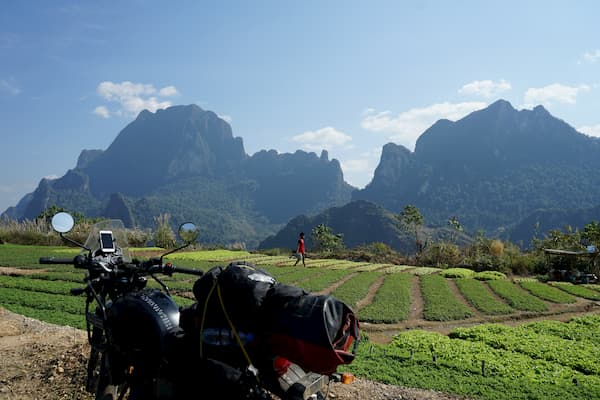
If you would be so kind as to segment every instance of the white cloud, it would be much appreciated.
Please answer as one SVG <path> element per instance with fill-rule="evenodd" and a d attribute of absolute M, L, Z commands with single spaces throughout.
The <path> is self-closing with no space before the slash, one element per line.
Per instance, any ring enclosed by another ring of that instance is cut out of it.
<path fill-rule="evenodd" d="M 115 83 L 108 81 L 104 81 L 99 84 L 97 88 L 97 93 L 103 98 L 108 101 L 119 103 L 121 108 L 112 113 L 118 115 L 134 115 L 145 109 L 154 112 L 159 109 L 167 108 L 172 105 L 170 101 L 163 101 L 158 97 L 171 97 L 178 94 L 177 89 L 173 86 L 167 86 L 159 90 L 150 84 L 135 83 L 127 81 L 120 83 Z M 99 106 L 94 111 L 94 113 L 104 118 L 109 117 L 108 109 L 104 106 Z"/>
<path fill-rule="evenodd" d="M 577 129 L 578 131 L 583 133 L 589 136 L 596 137 L 600 137 L 600 124 L 597 125 L 585 126 L 578 127 Z"/>
<path fill-rule="evenodd" d="M 395 116 L 389 111 L 377 112 L 371 108 L 369 113 L 365 114 L 361 124 L 363 128 L 369 131 L 391 133 L 390 139 L 395 141 L 413 150 L 417 139 L 423 132 L 439 119 L 444 119 L 457 120 L 465 116 L 474 111 L 484 108 L 487 104 L 483 102 L 474 102 L 452 103 L 445 102 L 431 105 L 432 106 L 421 108 L 414 108 Z"/>
<path fill-rule="evenodd" d="M 17 95 L 21 93 L 21 91 L 14 80 L 13 78 L 7 80 L 3 79 L 0 80 L 0 92 L 4 92 L 9 94 L 12 95 Z"/>
<path fill-rule="evenodd" d="M 168 86 L 161 89 L 160 88 L 159 94 L 164 97 L 171 97 L 175 96 L 179 94 L 177 90 L 174 86 Z"/>
<path fill-rule="evenodd" d="M 337 146 L 342 146 L 353 140 L 350 136 L 332 127 L 326 127 L 315 131 L 308 131 L 292 137 L 292 140 L 300 144 L 304 149 L 312 151 L 319 151 L 323 149 L 330 150 Z"/>
<path fill-rule="evenodd" d="M 50 174 L 52 175 L 48 175 L 43 178 L 49 180 L 54 180 L 59 178 L 59 176 L 55 174 Z"/>
<path fill-rule="evenodd" d="M 108 107 L 103 106 L 99 106 L 94 109 L 93 113 L 104 118 L 110 118 L 110 113 L 107 108 Z"/>
<path fill-rule="evenodd" d="M 596 50 L 592 52 L 588 52 L 584 53 L 583 58 L 584 61 L 588 63 L 596 63 L 599 59 L 600 61 L 600 50 Z"/>
<path fill-rule="evenodd" d="M 569 86 L 557 83 L 556 83 L 539 88 L 529 88 L 526 92 L 524 98 L 524 107 L 527 108 L 540 104 L 549 105 L 553 103 L 560 103 L 575 104 L 577 95 L 582 92 L 586 92 L 592 89 L 587 85 L 573 86 Z"/>
<path fill-rule="evenodd" d="M 470 83 L 466 84 L 460 89 L 459 89 L 458 93 L 462 95 L 473 95 L 480 96 L 486 98 L 490 98 L 495 96 L 503 92 L 510 90 L 512 87 L 510 83 L 504 80 L 500 80 L 499 82 L 495 82 L 491 80 L 484 80 L 480 81 L 474 81 Z"/>

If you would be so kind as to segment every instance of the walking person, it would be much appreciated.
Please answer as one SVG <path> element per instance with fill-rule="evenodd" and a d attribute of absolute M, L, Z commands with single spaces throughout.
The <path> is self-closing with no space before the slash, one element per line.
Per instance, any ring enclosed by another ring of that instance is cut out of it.
<path fill-rule="evenodd" d="M 295 255 L 297 259 L 294 265 L 295 266 L 296 266 L 300 260 L 301 260 L 304 267 L 306 267 L 305 262 L 305 247 L 304 236 L 304 232 L 299 233 L 299 238 L 297 242 L 296 253 Z"/>

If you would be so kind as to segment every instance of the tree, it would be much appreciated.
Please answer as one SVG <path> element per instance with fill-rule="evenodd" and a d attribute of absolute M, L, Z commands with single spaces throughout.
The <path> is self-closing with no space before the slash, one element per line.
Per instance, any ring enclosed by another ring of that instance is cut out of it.
<path fill-rule="evenodd" d="M 329 227 L 324 224 L 320 224 L 313 228 L 311 232 L 311 236 L 313 241 L 316 245 L 316 250 L 321 252 L 330 253 L 344 248 L 343 239 L 343 234 L 334 234 L 330 227 Z"/>
<path fill-rule="evenodd" d="M 176 238 L 174 233 L 171 228 L 169 223 L 170 215 L 167 213 L 161 214 L 157 217 L 153 217 L 157 225 L 154 237 L 155 246 L 160 247 L 167 249 L 174 248 L 176 243 Z"/>
<path fill-rule="evenodd" d="M 406 205 L 401 213 L 395 216 L 399 224 L 399 228 L 405 231 L 414 236 L 415 240 L 416 254 L 419 255 L 423 250 L 427 246 L 422 241 L 419 236 L 419 229 L 423 226 L 424 222 L 424 217 L 416 206 L 412 205 Z"/>
<path fill-rule="evenodd" d="M 592 221 L 584 226 L 584 230 L 582 233 L 582 238 L 587 240 L 591 244 L 595 245 L 596 247 L 600 246 L 600 223 L 597 221 Z"/>
<path fill-rule="evenodd" d="M 458 233 L 463 231 L 463 227 L 457 218 L 458 217 L 452 216 L 448 221 L 448 225 L 452 228 L 451 241 L 452 242 L 454 242 Z"/>

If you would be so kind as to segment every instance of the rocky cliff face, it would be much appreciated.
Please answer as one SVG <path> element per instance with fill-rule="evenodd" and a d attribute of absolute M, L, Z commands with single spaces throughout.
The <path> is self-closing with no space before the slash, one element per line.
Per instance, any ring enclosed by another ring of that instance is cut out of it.
<path fill-rule="evenodd" d="M 46 208 L 55 205 L 91 216 L 103 216 L 123 219 L 127 225 L 140 224 L 148 227 L 157 213 L 170 213 L 173 225 L 195 218 L 198 225 L 212 227 L 203 238 L 217 243 L 220 237 L 230 241 L 258 243 L 259 238 L 248 238 L 271 231 L 274 227 L 301 213 L 315 213 L 325 208 L 346 203 L 353 188 L 344 181 L 340 165 L 336 160 L 330 160 L 326 151 L 319 155 L 298 151 L 292 154 L 279 154 L 275 151 L 261 151 L 250 157 L 245 152 L 242 139 L 233 135 L 229 124 L 210 111 L 206 111 L 195 105 L 173 107 L 153 113 L 146 111 L 141 112 L 136 119 L 124 128 L 106 150 L 84 150 L 80 155 L 76 167 L 57 180 L 41 180 L 38 188 L 10 210 L 10 217 L 33 219 Z"/>
<path fill-rule="evenodd" d="M 428 223 L 444 225 L 450 217 L 458 217 L 467 229 L 475 230 L 481 228 L 490 231 L 504 229 L 537 209 L 558 208 L 570 209 L 586 207 L 600 203 L 600 140 L 583 135 L 561 120 L 554 117 L 541 106 L 528 110 L 517 111 L 507 101 L 499 100 L 487 108 L 473 113 L 456 122 L 440 120 L 425 131 L 418 140 L 413 154 L 397 144 L 389 144 L 384 147 L 381 160 L 372 181 L 365 189 L 354 193 L 353 198 L 374 201 L 392 211 L 399 212 L 407 204 L 416 205 L 423 213 Z"/>
<path fill-rule="evenodd" d="M 108 149 L 81 168 L 90 178 L 92 192 L 100 198 L 116 191 L 128 195 L 143 195 L 165 184 L 181 178 L 197 175 L 207 176 L 216 178 L 225 176 L 230 173 L 237 173 L 246 157 L 244 150 L 242 139 L 233 137 L 230 126 L 211 111 L 205 111 L 195 105 L 172 107 L 152 113 L 144 111 L 120 133 Z"/>

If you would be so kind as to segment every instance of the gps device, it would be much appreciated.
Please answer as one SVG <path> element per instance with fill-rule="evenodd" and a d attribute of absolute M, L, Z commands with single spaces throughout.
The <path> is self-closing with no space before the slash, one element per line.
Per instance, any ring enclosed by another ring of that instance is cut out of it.
<path fill-rule="evenodd" d="M 108 253 L 115 252 L 115 247 L 113 235 L 112 231 L 101 231 L 99 232 L 100 236 L 100 245 L 101 249 L 104 253 Z"/>

